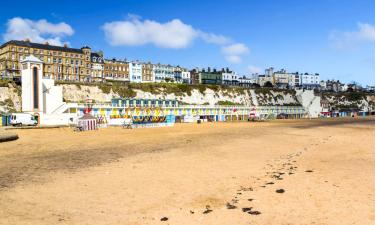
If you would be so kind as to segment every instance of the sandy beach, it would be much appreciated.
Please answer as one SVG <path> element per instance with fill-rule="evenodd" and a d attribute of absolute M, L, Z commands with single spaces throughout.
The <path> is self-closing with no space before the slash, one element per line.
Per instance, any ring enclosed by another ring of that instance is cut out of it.
<path fill-rule="evenodd" d="M 122 224 L 129 225 L 162 224 L 190 225 L 197 224 L 218 225 L 249 224 L 308 225 L 327 224 L 331 225 L 356 224 L 360 225 L 375 224 L 375 117 L 367 118 L 329 119 L 323 120 L 285 120 L 256 123 L 239 122 L 234 123 L 178 124 L 171 128 L 133 129 L 111 128 L 81 133 L 74 132 L 68 128 L 24 130 L 16 130 L 19 140 L 0 144 L 0 224 Z"/>

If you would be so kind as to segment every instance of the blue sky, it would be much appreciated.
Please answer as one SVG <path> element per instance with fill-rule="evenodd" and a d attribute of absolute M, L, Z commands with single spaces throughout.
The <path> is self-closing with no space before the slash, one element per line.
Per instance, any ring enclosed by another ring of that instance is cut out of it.
<path fill-rule="evenodd" d="M 284 68 L 292 72 L 297 71 L 301 72 L 320 73 L 323 79 L 335 78 L 347 82 L 354 80 L 364 84 L 375 84 L 375 19 L 374 15 L 375 1 L 367 0 L 317 0 L 311 1 L 289 0 L 278 1 L 274 0 L 187 0 L 183 1 L 169 0 L 151 1 L 147 0 L 97 1 L 74 1 L 68 0 L 52 5 L 50 1 L 21 1 L 16 3 L 28 7 L 17 7 L 17 10 L 2 10 L 0 17 L 0 31 L 3 41 L 30 35 L 34 39 L 41 41 L 48 40 L 61 44 L 67 42 L 73 47 L 90 46 L 95 50 L 103 50 L 107 58 L 128 58 L 126 59 L 166 63 L 188 67 L 230 67 L 242 74 L 249 74 L 255 71 L 262 71 L 267 67 L 272 66 L 278 69 Z M 12 0 L 0 3 L 2 9 L 15 9 Z"/>

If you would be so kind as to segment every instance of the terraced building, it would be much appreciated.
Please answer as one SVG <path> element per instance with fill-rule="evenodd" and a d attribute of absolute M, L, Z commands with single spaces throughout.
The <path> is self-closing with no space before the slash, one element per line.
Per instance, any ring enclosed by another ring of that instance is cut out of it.
<path fill-rule="evenodd" d="M 57 46 L 51 45 L 47 42 L 43 44 L 30 42 L 30 40 L 21 41 L 13 40 L 7 42 L 0 46 L 0 76 L 4 78 L 20 78 L 20 61 L 31 54 L 43 61 L 44 66 L 43 69 L 43 76 L 57 80 L 78 81 L 87 81 L 91 80 L 92 71 L 91 48 L 87 46 L 85 46 L 79 49 L 75 48 L 71 48 L 66 45 L 62 46 Z"/>

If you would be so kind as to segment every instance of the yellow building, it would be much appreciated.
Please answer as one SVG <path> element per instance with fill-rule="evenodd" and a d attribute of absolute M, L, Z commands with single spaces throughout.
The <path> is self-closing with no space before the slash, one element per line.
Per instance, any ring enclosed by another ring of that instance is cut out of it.
<path fill-rule="evenodd" d="M 86 46 L 80 49 L 70 48 L 66 45 L 62 46 L 55 46 L 51 45 L 47 42 L 43 44 L 30 42 L 29 40 L 21 41 L 12 40 L 12 41 L 7 42 L 0 46 L 0 77 L 13 78 L 20 77 L 20 61 L 25 57 L 29 55 L 33 55 L 44 62 L 43 75 L 44 77 L 48 77 L 56 80 L 79 81 L 86 81 L 90 80 L 91 70 L 92 70 L 91 53 L 92 53 L 90 48 Z"/>

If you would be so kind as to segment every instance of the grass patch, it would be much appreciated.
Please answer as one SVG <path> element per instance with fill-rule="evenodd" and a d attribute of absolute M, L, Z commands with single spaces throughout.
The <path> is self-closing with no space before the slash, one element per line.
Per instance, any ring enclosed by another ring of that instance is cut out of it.
<path fill-rule="evenodd" d="M 233 106 L 238 105 L 236 106 L 240 105 L 244 105 L 242 104 L 237 103 L 230 101 L 218 101 L 217 105 L 224 106 Z"/>

